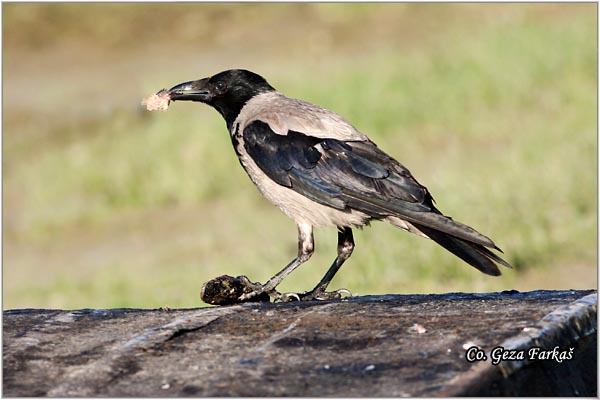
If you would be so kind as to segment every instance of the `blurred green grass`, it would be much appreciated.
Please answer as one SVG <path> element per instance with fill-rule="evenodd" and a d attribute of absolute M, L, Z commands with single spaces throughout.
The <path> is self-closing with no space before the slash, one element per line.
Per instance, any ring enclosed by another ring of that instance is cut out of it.
<path fill-rule="evenodd" d="M 264 282 L 295 255 L 295 225 L 258 195 L 236 160 L 224 124 L 216 112 L 197 104 L 174 103 L 167 113 L 143 113 L 138 100 L 163 87 L 235 67 L 255 69 L 285 94 L 322 105 L 340 113 L 411 170 L 418 180 L 429 188 L 442 211 L 492 237 L 515 267 L 499 279 L 482 275 L 432 243 L 377 222 L 356 234 L 357 249 L 331 286 L 347 288 L 358 294 L 596 287 L 597 241 L 597 56 L 595 4 L 243 4 L 12 4 L 3 4 L 4 54 L 3 161 L 3 300 L 4 308 L 39 307 L 192 307 L 201 304 L 198 295 L 202 282 L 221 274 L 244 275 Z M 311 289 L 335 256 L 335 229 L 318 229 L 315 257 L 280 285 L 285 292 Z M 37 57 L 39 65 L 24 63 Z"/>

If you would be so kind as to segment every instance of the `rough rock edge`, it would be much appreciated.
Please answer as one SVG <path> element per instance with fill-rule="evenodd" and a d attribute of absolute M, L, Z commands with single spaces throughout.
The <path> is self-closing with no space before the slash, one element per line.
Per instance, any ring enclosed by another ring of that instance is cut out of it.
<path fill-rule="evenodd" d="M 551 348 L 558 344 L 554 340 L 558 337 L 566 338 L 566 342 L 559 345 L 566 345 L 573 344 L 584 338 L 597 333 L 597 293 L 592 293 L 559 308 L 546 315 L 533 326 L 524 328 L 523 333 L 509 338 L 500 345 L 506 349 L 525 350 L 534 346 L 545 348 Z M 490 387 L 492 382 L 498 379 L 499 375 L 506 378 L 537 361 L 525 360 L 519 361 L 504 361 L 496 367 L 490 363 L 478 363 L 469 370 L 459 375 L 449 382 L 447 387 L 437 395 L 443 397 L 461 397 L 468 396 L 473 392 L 477 392 L 479 387 Z M 569 334 L 564 335 L 565 331 Z"/>

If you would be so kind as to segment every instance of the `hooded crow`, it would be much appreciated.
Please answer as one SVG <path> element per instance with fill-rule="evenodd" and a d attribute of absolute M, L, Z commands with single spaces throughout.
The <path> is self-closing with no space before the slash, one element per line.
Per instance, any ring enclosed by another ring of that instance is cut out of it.
<path fill-rule="evenodd" d="M 225 120 L 236 153 L 242 166 L 262 194 L 295 222 L 298 230 L 298 255 L 291 262 L 264 284 L 252 284 L 252 291 L 241 296 L 238 301 L 246 301 L 267 293 L 275 299 L 284 300 L 296 299 L 305 300 L 339 298 L 343 290 L 326 292 L 326 288 L 344 262 L 350 257 L 354 249 L 352 228 L 368 225 L 371 220 L 386 221 L 399 228 L 432 240 L 485 274 L 497 276 L 501 274 L 497 264 L 511 266 L 489 249 L 500 250 L 492 240 L 472 228 L 443 215 L 434 205 L 433 199 L 426 187 L 420 184 L 404 166 L 380 149 L 364 134 L 360 132 L 341 116 L 327 109 L 299 100 L 288 98 L 273 87 L 261 76 L 248 70 L 237 69 L 224 71 L 208 78 L 182 83 L 158 94 L 160 98 L 172 101 L 194 101 L 208 104 L 217 110 Z M 336 226 L 338 230 L 337 257 L 320 282 L 310 291 L 300 294 L 281 295 L 275 289 L 286 276 L 310 258 L 314 251 L 313 228 L 319 226 Z"/>

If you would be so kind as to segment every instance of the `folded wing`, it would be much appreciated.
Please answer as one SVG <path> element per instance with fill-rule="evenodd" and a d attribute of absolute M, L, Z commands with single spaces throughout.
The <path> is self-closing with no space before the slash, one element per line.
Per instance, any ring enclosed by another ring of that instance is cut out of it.
<path fill-rule="evenodd" d="M 407 221 L 430 238 L 465 261 L 487 274 L 496 275 L 501 274 L 494 262 L 510 267 L 506 262 L 484 247 L 497 248 L 492 240 L 467 226 L 441 214 L 433 204 L 433 198 L 425 187 L 418 183 L 406 168 L 382 151 L 372 141 L 345 141 L 329 138 L 319 138 L 306 135 L 300 132 L 290 131 L 285 135 L 275 133 L 265 121 L 256 120 L 246 126 L 243 132 L 244 148 L 262 171 L 274 181 L 295 191 L 318 203 L 343 210 L 350 208 L 364 212 L 376 219 L 384 219 L 391 216 Z"/>

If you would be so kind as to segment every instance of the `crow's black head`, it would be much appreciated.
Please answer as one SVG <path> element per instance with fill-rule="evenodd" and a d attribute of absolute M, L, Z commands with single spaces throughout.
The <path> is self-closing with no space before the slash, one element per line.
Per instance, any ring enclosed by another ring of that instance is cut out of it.
<path fill-rule="evenodd" d="M 234 69 L 221 72 L 213 76 L 199 80 L 186 82 L 179 84 L 168 90 L 171 101 L 196 101 L 205 103 L 215 108 L 225 119 L 228 125 L 231 126 L 241 109 L 247 101 L 258 94 L 275 90 L 264 78 L 257 74 L 247 70 L 239 69 Z"/>

